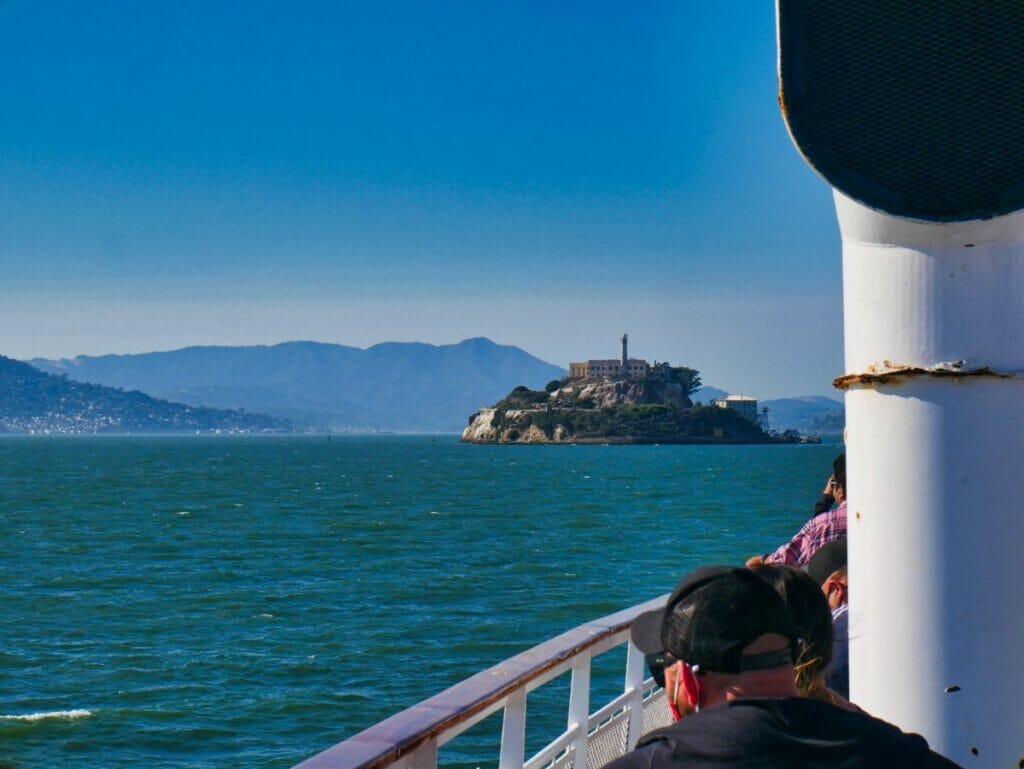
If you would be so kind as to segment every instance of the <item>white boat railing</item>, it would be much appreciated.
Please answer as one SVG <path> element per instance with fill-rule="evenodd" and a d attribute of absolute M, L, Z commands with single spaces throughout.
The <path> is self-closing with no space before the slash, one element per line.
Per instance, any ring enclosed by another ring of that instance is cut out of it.
<path fill-rule="evenodd" d="M 641 734 L 670 722 L 663 691 L 646 674 L 643 656 L 629 640 L 629 627 L 640 613 L 663 606 L 667 595 L 580 626 L 502 662 L 302 762 L 294 769 L 437 769 L 439 748 L 492 714 L 503 711 L 501 742 L 498 769 L 597 769 L 633 748 Z M 532 757 L 526 758 L 526 706 L 528 694 L 571 669 L 571 679 L 566 729 Z M 591 708 L 591 660 L 627 643 L 624 691 L 592 712 Z"/>

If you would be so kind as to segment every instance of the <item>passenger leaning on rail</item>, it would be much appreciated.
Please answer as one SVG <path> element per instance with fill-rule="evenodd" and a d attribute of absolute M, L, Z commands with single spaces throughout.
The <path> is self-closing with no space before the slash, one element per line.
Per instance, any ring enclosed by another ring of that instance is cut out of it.
<path fill-rule="evenodd" d="M 845 455 L 839 455 L 833 463 L 834 472 L 827 485 L 831 490 L 835 507 L 813 517 L 786 543 L 767 555 L 751 557 L 747 562 L 747 566 L 752 568 L 760 563 L 774 563 L 805 566 L 813 555 L 822 547 L 832 541 L 846 537 L 847 529 L 847 518 L 845 460 Z"/>
<path fill-rule="evenodd" d="M 782 598 L 771 586 L 748 569 L 723 566 L 702 567 L 687 575 L 672 593 L 665 609 L 647 613 L 637 619 L 632 634 L 642 653 L 670 655 L 665 677 L 667 696 L 679 717 L 675 724 L 642 736 L 635 750 L 607 765 L 607 769 L 664 769 L 746 767 L 753 769 L 802 769 L 837 766 L 852 769 L 899 767 L 954 767 L 958 766 L 930 750 L 924 739 L 863 713 L 849 711 L 820 700 L 798 697 L 793 664 L 797 637 Z"/>

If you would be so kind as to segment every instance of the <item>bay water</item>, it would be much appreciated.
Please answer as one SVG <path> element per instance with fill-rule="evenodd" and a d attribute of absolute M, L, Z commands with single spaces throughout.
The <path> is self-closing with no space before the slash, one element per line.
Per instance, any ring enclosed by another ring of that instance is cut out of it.
<path fill-rule="evenodd" d="M 130 437 L 4 437 L 0 445 L 0 769 L 47 767 L 287 767 L 491 665 L 579 624 L 668 592 L 683 572 L 701 563 L 740 562 L 783 541 L 808 518 L 839 446 L 480 446 L 460 444 L 455 436 Z M 442 754 L 443 764 L 493 767 L 500 718 L 490 718 Z M 557 692 L 530 703 L 531 732 L 564 721 L 564 703 L 550 716 L 541 712 Z M 597 676 L 599 686 L 621 687 L 621 667 Z"/>

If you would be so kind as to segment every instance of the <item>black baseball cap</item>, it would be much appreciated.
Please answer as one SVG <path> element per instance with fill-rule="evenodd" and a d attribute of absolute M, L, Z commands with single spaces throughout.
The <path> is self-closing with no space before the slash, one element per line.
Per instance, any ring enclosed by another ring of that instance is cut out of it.
<path fill-rule="evenodd" d="M 819 586 L 823 585 L 828 578 L 836 571 L 847 565 L 847 538 L 841 538 L 828 543 L 815 552 L 808 562 L 806 568 L 807 572 Z"/>
<path fill-rule="evenodd" d="M 758 655 L 742 655 L 743 648 L 765 633 L 778 633 L 795 641 L 796 635 L 782 599 L 773 588 L 746 568 L 727 566 L 700 567 L 686 575 L 671 594 L 664 610 L 655 610 L 639 616 L 632 625 L 631 636 L 634 643 L 647 657 L 649 664 L 667 654 L 708 671 L 735 673 L 773 667 L 792 662 L 793 644 L 790 649 Z"/>

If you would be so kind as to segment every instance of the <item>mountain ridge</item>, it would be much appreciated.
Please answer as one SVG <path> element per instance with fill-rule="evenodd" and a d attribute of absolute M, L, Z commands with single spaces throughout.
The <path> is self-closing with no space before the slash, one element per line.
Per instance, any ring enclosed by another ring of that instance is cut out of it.
<path fill-rule="evenodd" d="M 500 345 L 484 337 L 471 337 L 455 344 L 437 345 L 420 342 L 382 342 L 364 349 L 325 342 L 291 341 L 273 345 L 229 346 L 193 346 L 170 351 L 122 355 L 84 356 L 54 360 L 36 358 L 27 362 L 47 373 L 61 373 L 80 381 L 138 390 L 177 402 L 257 411 L 290 420 L 298 429 L 381 430 L 415 432 L 459 432 L 465 424 L 466 416 L 520 383 L 538 387 L 565 372 L 511 345 Z"/>
<path fill-rule="evenodd" d="M 288 420 L 299 430 L 426 432 L 459 433 L 470 415 L 522 384 L 536 390 L 567 372 L 520 349 L 477 336 L 452 344 L 384 341 L 365 348 L 308 339 L 247 346 L 197 345 L 166 351 L 50 359 L 35 358 L 26 362 L 48 373 L 63 374 L 74 380 L 140 391 L 159 398 L 189 405 L 248 410 Z M 759 405 L 768 407 L 770 426 L 776 430 L 796 429 L 805 434 L 842 434 L 843 403 L 820 395 L 763 400 Z M 705 385 L 693 393 L 693 400 L 707 404 L 729 392 Z"/>

